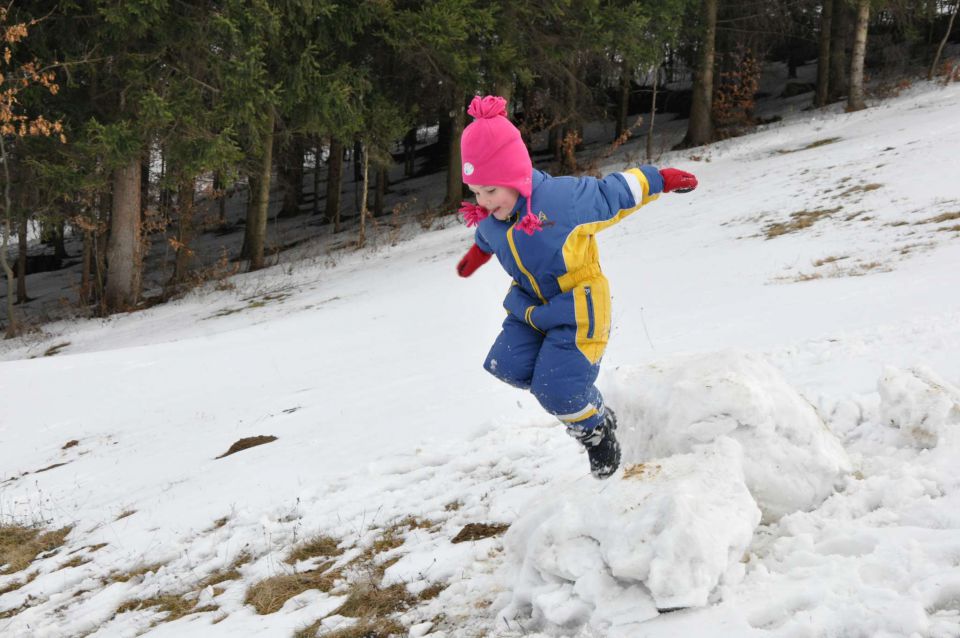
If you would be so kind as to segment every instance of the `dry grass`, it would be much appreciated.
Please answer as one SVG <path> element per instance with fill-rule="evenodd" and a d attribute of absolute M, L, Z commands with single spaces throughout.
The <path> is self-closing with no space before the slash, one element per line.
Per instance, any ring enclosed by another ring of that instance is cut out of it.
<path fill-rule="evenodd" d="M 956 225 L 949 227 L 939 228 L 938 230 L 942 232 L 960 232 L 960 225 Z"/>
<path fill-rule="evenodd" d="M 960 219 L 960 210 L 955 212 L 950 212 L 941 214 L 937 216 L 916 222 L 916 224 L 937 224 Z"/>
<path fill-rule="evenodd" d="M 422 591 L 420 593 L 417 597 L 420 602 L 431 600 L 437 597 L 442 591 L 446 589 L 446 586 L 440 583 L 436 583 L 428 587 Z"/>
<path fill-rule="evenodd" d="M 658 474 L 662 469 L 659 464 L 648 465 L 641 463 L 630 466 L 625 469 L 623 478 L 640 480 L 652 478 Z"/>
<path fill-rule="evenodd" d="M 287 563 L 294 564 L 298 562 L 320 557 L 330 558 L 342 555 L 344 550 L 339 547 L 340 543 L 339 539 L 324 535 L 320 535 L 294 548 L 286 559 Z"/>
<path fill-rule="evenodd" d="M 253 606 L 258 614 L 264 615 L 276 612 L 291 598 L 311 589 L 318 589 L 323 592 L 330 592 L 340 575 L 339 570 L 327 574 L 321 569 L 330 569 L 328 564 L 319 569 L 301 573 L 279 575 L 267 578 L 251 586 L 247 593 L 244 602 Z"/>
<path fill-rule="evenodd" d="M 817 140 L 803 147 L 796 149 L 784 149 L 776 151 L 780 154 L 788 154 L 816 148 L 835 143 L 843 139 L 839 137 L 831 137 L 833 138 L 828 138 Z"/>
<path fill-rule="evenodd" d="M 63 564 L 59 569 L 64 569 L 78 567 L 88 563 L 92 562 L 92 559 L 86 557 L 82 557 L 78 556 Z"/>
<path fill-rule="evenodd" d="M 782 235 L 798 231 L 813 226 L 817 221 L 830 216 L 842 209 L 842 206 L 830 209 L 818 209 L 811 211 L 803 210 L 791 214 L 789 221 L 785 222 L 770 224 L 764 230 L 765 235 L 768 240 Z"/>
<path fill-rule="evenodd" d="M 33 562 L 38 556 L 52 552 L 63 545 L 67 536 L 72 528 L 66 527 L 53 531 L 44 531 L 40 528 L 15 525 L 0 525 L 0 574 L 14 573 L 23 570 Z"/>
<path fill-rule="evenodd" d="M 125 510 L 122 512 L 116 517 L 115 521 L 118 521 L 124 518 L 131 516 L 136 513 L 136 510 L 131 509 L 129 510 Z"/>
<path fill-rule="evenodd" d="M 65 450 L 79 445 L 79 441 L 77 440 L 70 440 L 62 446 L 61 450 Z"/>
<path fill-rule="evenodd" d="M 498 524 L 470 523 L 460 530 L 456 536 L 450 542 L 455 544 L 458 543 L 478 540 L 500 535 L 504 533 L 509 527 L 509 524 Z"/>
<path fill-rule="evenodd" d="M 321 638 L 379 638 L 402 637 L 407 635 L 407 630 L 393 619 L 383 619 L 379 620 L 364 620 L 347 627 L 322 634 Z M 320 621 L 317 622 L 295 633 L 293 638 L 315 638 L 321 625 Z"/>
<path fill-rule="evenodd" d="M 145 564 L 134 568 L 125 572 L 115 572 L 109 575 L 106 581 L 107 583 L 122 582 L 127 582 L 134 579 L 140 578 L 150 573 L 156 572 L 165 565 L 162 563 L 155 563 L 151 564 Z"/>
<path fill-rule="evenodd" d="M 217 585 L 221 583 L 233 580 L 239 580 L 242 576 L 239 571 L 239 568 L 252 560 L 252 556 L 246 552 L 241 552 L 233 562 L 226 568 L 210 574 L 202 581 L 198 585 L 200 589 L 204 589 L 208 587 Z"/>
<path fill-rule="evenodd" d="M 62 350 L 71 345 L 71 342 L 63 342 L 50 347 L 44 352 L 43 356 L 46 357 L 54 356 L 60 353 Z"/>
<path fill-rule="evenodd" d="M 849 259 L 849 256 L 844 255 L 842 256 L 831 256 L 821 259 L 816 260 L 812 263 L 815 267 L 819 267 L 839 261 Z"/>
<path fill-rule="evenodd" d="M 334 613 L 348 617 L 361 618 L 382 617 L 407 610 L 416 600 L 407 590 L 404 584 L 398 583 L 382 589 L 377 583 L 365 579 L 351 584 L 347 600 Z"/>
<path fill-rule="evenodd" d="M 277 436 L 267 435 L 260 435 L 258 436 L 242 438 L 231 445 L 227 452 L 215 458 L 218 459 L 223 458 L 241 451 L 277 440 Z"/>
<path fill-rule="evenodd" d="M 217 611 L 219 607 L 211 606 L 197 608 L 197 599 L 189 600 L 183 596 L 171 594 L 167 594 L 145 599 L 136 599 L 122 603 L 116 610 L 117 614 L 145 609 L 158 608 L 157 611 L 168 614 L 162 622 L 170 622 L 193 613 Z"/>

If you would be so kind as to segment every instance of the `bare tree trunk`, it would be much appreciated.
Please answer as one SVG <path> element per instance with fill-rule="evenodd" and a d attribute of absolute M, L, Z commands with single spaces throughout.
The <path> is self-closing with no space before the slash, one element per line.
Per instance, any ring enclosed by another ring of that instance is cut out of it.
<path fill-rule="evenodd" d="M 388 170 L 386 166 L 380 166 L 377 170 L 376 186 L 373 210 L 373 216 L 382 216 L 385 203 L 385 197 L 388 179 L 389 179 Z"/>
<path fill-rule="evenodd" d="M 250 261 L 249 270 L 254 271 L 264 267 L 264 254 L 270 194 L 275 120 L 275 111 L 271 106 L 267 118 L 261 162 L 255 206 L 249 209 L 249 215 L 246 229 L 248 256 Z"/>
<path fill-rule="evenodd" d="M 216 194 L 218 207 L 218 225 L 222 228 L 227 225 L 226 207 L 227 199 L 226 186 L 224 182 L 223 174 L 220 170 L 214 173 L 214 190 Z"/>
<path fill-rule="evenodd" d="M 952 13 L 945 33 L 939 45 L 928 74 L 928 80 L 932 80 L 944 48 L 948 40 L 953 27 L 954 22 L 960 9 L 960 0 L 957 0 Z"/>
<path fill-rule="evenodd" d="M 14 273 L 8 261 L 7 251 L 9 238 L 11 234 L 11 220 L 12 210 L 10 192 L 11 183 L 8 163 L 9 161 L 3 135 L 0 135 L 0 159 L 3 163 L 4 173 L 4 216 L 2 226 L 0 245 L 0 263 L 7 279 L 6 302 L 6 311 L 8 324 L 6 329 L 5 338 L 11 338 L 19 334 L 20 325 L 14 312 Z"/>
<path fill-rule="evenodd" d="M 194 178 L 191 176 L 182 178 L 178 191 L 178 214 L 177 247 L 174 271 L 170 284 L 179 284 L 185 280 L 193 259 L 193 251 L 188 247 L 193 238 L 194 196 L 195 185 Z"/>
<path fill-rule="evenodd" d="M 621 63 L 620 75 L 619 96 L 617 115 L 615 139 L 619 139 L 628 126 L 628 122 L 629 102 L 631 86 L 631 66 L 625 58 Z"/>
<path fill-rule="evenodd" d="M 320 166 L 321 144 L 318 138 L 314 147 L 314 161 L 313 184 L 313 190 L 312 215 L 317 215 L 319 212 L 319 198 L 320 194 L 319 190 L 320 184 Z"/>
<path fill-rule="evenodd" d="M 65 246 L 65 222 L 62 218 L 54 224 L 54 232 L 53 241 L 55 256 L 61 259 L 67 258 L 68 256 Z"/>
<path fill-rule="evenodd" d="M 344 147 L 339 138 L 331 137 L 330 144 L 328 166 L 327 194 L 326 209 L 326 220 L 334 224 L 334 233 L 338 233 L 340 229 L 340 214 Z"/>
<path fill-rule="evenodd" d="M 93 248 L 92 231 L 84 229 L 83 234 L 82 263 L 81 278 L 79 294 L 79 302 L 81 305 L 90 303 L 92 299 L 92 281 L 91 277 L 93 262 Z"/>
<path fill-rule="evenodd" d="M 695 74 L 692 98 L 690 119 L 687 134 L 679 146 L 684 147 L 700 146 L 713 140 L 712 108 L 713 76 L 717 19 L 717 0 L 703 0 L 701 14 L 705 26 L 700 48 L 698 68 Z"/>
<path fill-rule="evenodd" d="M 827 105 L 830 74 L 831 27 L 833 19 L 833 8 L 835 0 L 823 0 L 820 24 L 819 47 L 817 69 L 817 85 L 814 106 L 819 108 Z"/>
<path fill-rule="evenodd" d="M 658 62 L 653 75 L 653 82 L 651 104 L 650 119 L 646 142 L 646 158 L 648 163 L 653 163 L 653 144 L 654 124 L 658 86 L 659 75 L 660 67 Z"/>
<path fill-rule="evenodd" d="M 850 87 L 846 111 L 851 112 L 866 109 L 863 82 L 864 66 L 870 10 L 870 0 L 858 0 L 857 14 L 854 43 L 851 57 L 850 80 Z"/>
<path fill-rule="evenodd" d="M 27 243 L 28 226 L 28 222 L 25 209 L 23 212 L 18 224 L 18 261 L 17 294 L 17 303 L 22 304 L 28 301 L 26 284 L 27 256 L 28 241 Z"/>
<path fill-rule="evenodd" d="M 847 60 L 846 48 L 850 11 L 844 0 L 834 0 L 834 9 L 831 26 L 830 63 L 828 102 L 838 101 L 848 90 L 848 76 L 849 67 Z"/>
<path fill-rule="evenodd" d="M 139 299 L 141 279 L 142 255 L 141 257 L 140 191 L 141 169 L 139 156 L 115 170 L 113 176 L 113 192 L 110 234 L 107 249 L 107 272 L 104 302 L 108 311 L 124 310 L 135 306 Z"/>
<path fill-rule="evenodd" d="M 366 225 L 365 221 L 368 213 L 367 209 L 369 180 L 369 170 L 368 153 L 363 151 L 362 180 L 362 191 L 360 209 L 359 231 L 357 243 L 357 248 L 362 248 L 365 243 L 365 239 Z"/>
<path fill-rule="evenodd" d="M 452 111 L 451 128 L 449 143 L 449 151 L 447 171 L 447 181 L 446 198 L 444 204 L 445 208 L 456 208 L 462 198 L 463 185 L 461 167 L 461 135 L 465 126 L 466 114 L 464 107 L 465 97 L 458 88 L 453 91 L 451 107 Z"/>
<path fill-rule="evenodd" d="M 281 209 L 278 214 L 284 218 L 299 215 L 303 188 L 303 170 L 304 146 L 301 136 L 296 136 L 292 141 L 289 148 L 281 155 L 282 160 L 278 164 L 282 177 L 279 181 L 283 194 Z"/>

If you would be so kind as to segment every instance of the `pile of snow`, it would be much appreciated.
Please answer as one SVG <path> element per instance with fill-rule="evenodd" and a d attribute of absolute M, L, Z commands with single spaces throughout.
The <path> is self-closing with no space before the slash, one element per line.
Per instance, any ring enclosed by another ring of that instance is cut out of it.
<path fill-rule="evenodd" d="M 604 483 L 585 479 L 556 489 L 558 495 L 514 522 L 505 542 L 508 563 L 517 566 L 511 601 L 501 613 L 507 623 L 531 617 L 541 631 L 574 631 L 586 627 L 607 636 L 629 635 L 630 627 L 658 615 L 660 609 L 706 605 L 710 594 L 721 581 L 737 581 L 744 574 L 741 560 L 761 516 L 744 483 L 740 445 L 730 438 L 722 437 L 712 444 L 699 446 L 693 452 L 626 468 Z"/>
<path fill-rule="evenodd" d="M 887 365 L 878 385 L 881 402 L 880 408 L 882 422 L 899 428 L 906 442 L 916 447 L 925 448 L 936 447 L 946 428 L 960 426 L 960 390 L 926 367 L 918 366 L 906 371 Z"/>
<path fill-rule="evenodd" d="M 639 463 L 649 459 L 690 452 L 698 445 L 729 436 L 739 442 L 743 450 L 746 484 L 763 513 L 764 522 L 775 521 L 785 514 L 815 507 L 828 497 L 851 469 L 850 460 L 837 438 L 829 430 L 810 403 L 787 383 L 780 372 L 758 355 L 730 350 L 723 352 L 686 357 L 639 367 L 622 366 L 608 377 L 606 397 L 619 415 L 625 463 Z"/>

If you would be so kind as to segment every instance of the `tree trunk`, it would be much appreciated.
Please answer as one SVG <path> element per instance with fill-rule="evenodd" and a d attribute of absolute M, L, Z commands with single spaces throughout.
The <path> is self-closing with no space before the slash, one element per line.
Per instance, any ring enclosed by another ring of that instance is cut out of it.
<path fill-rule="evenodd" d="M 359 216 L 359 229 L 357 247 L 362 248 L 365 243 L 365 235 L 366 225 L 365 221 L 367 216 L 368 188 L 369 165 L 368 164 L 368 153 L 362 152 L 363 161 L 362 166 L 362 191 Z M 362 142 L 360 145 L 362 151 Z"/>
<path fill-rule="evenodd" d="M 848 80 L 847 75 L 849 68 L 847 61 L 846 47 L 849 24 L 849 10 L 844 0 L 834 0 L 834 8 L 831 26 L 830 63 L 828 98 L 828 102 L 835 102 L 847 93 L 848 88 L 847 84 Z"/>
<path fill-rule="evenodd" d="M 60 259 L 65 259 L 69 257 L 65 247 L 65 219 L 61 219 L 54 224 L 54 228 L 53 243 L 55 256 Z"/>
<path fill-rule="evenodd" d="M 218 207 L 218 225 L 222 228 L 227 225 L 226 205 L 227 199 L 226 186 L 224 182 L 223 175 L 221 171 L 214 172 L 214 183 L 213 185 Z"/>
<path fill-rule="evenodd" d="M 386 166 L 381 166 L 377 168 L 376 186 L 374 204 L 372 212 L 374 216 L 379 216 L 383 214 L 387 184 L 388 180 L 388 170 Z"/>
<path fill-rule="evenodd" d="M 269 207 L 275 120 L 275 111 L 271 106 L 267 118 L 263 147 L 263 154 L 261 158 L 260 173 L 257 180 L 258 184 L 255 205 L 248 209 L 248 219 L 246 227 L 246 238 L 245 243 L 248 249 L 247 254 L 250 262 L 249 271 L 259 270 L 265 266 L 264 251 Z"/>
<path fill-rule="evenodd" d="M 631 65 L 625 58 L 621 63 L 619 90 L 619 96 L 617 114 L 615 139 L 619 140 L 628 126 L 629 103 L 631 88 Z"/>
<path fill-rule="evenodd" d="M 92 231 L 84 229 L 83 234 L 82 263 L 81 278 L 79 294 L 79 304 L 84 305 L 90 303 L 93 297 L 91 276 L 93 263 L 93 246 Z"/>
<path fill-rule="evenodd" d="M 5 335 L 6 338 L 11 338 L 19 334 L 20 326 L 14 311 L 14 273 L 9 263 L 7 253 L 9 238 L 11 234 L 11 220 L 12 210 L 10 193 L 11 183 L 6 146 L 3 135 L 0 135 L 0 160 L 2 160 L 4 172 L 4 215 L 0 232 L 0 264 L 7 278 L 6 297 L 6 313 L 8 322 Z"/>
<path fill-rule="evenodd" d="M 653 144 L 654 124 L 658 86 L 659 74 L 660 68 L 658 64 L 653 75 L 653 82 L 651 103 L 650 118 L 646 142 L 646 158 L 648 163 L 653 163 Z"/>
<path fill-rule="evenodd" d="M 939 45 L 928 74 L 928 80 L 932 80 L 944 48 L 947 43 L 953 27 L 954 22 L 960 9 L 960 0 L 957 0 L 952 13 L 945 33 Z"/>
<path fill-rule="evenodd" d="M 282 206 L 278 216 L 286 218 L 299 215 L 302 198 L 303 182 L 303 166 L 304 146 L 298 135 L 292 142 L 289 149 L 282 155 L 280 184 L 283 191 Z"/>
<path fill-rule="evenodd" d="M 125 165 L 115 170 L 113 176 L 113 192 L 110 231 L 106 257 L 107 263 L 106 287 L 104 301 L 108 311 L 124 310 L 135 306 L 139 299 L 142 261 L 141 256 L 140 191 L 141 167 L 139 158 L 134 158 Z"/>
<path fill-rule="evenodd" d="M 178 197 L 178 216 L 177 247 L 174 271 L 170 284 L 178 284 L 184 282 L 192 264 L 194 254 L 189 245 L 193 238 L 194 196 L 195 183 L 193 176 L 182 178 L 179 188 Z"/>
<path fill-rule="evenodd" d="M 344 148 L 340 139 L 331 136 L 330 143 L 328 166 L 327 194 L 326 207 L 326 220 L 334 224 L 334 233 L 338 233 L 340 229 L 340 219 L 341 197 L 343 165 L 343 154 Z"/>
<path fill-rule="evenodd" d="M 465 97 L 459 90 L 454 90 L 452 101 L 452 112 L 447 169 L 447 186 L 444 207 L 456 209 L 463 196 L 463 187 L 461 167 L 461 135 L 465 126 L 466 112 L 464 107 Z"/>
<path fill-rule="evenodd" d="M 717 0 L 703 0 L 701 14 L 705 27 L 699 55 L 698 67 L 694 79 L 690 118 L 687 134 L 679 146 L 684 147 L 700 146 L 713 140 L 712 106 L 713 78 L 717 17 Z"/>
<path fill-rule="evenodd" d="M 321 145 L 320 140 L 317 140 L 314 149 L 314 160 L 313 183 L 313 197 L 311 214 L 316 216 L 319 212 L 319 194 L 320 180 L 320 165 Z"/>
<path fill-rule="evenodd" d="M 864 67 L 864 61 L 866 49 L 870 10 L 870 0 L 858 0 L 854 45 L 851 57 L 850 78 L 850 86 L 847 109 L 848 112 L 860 111 L 866 108 L 863 83 Z"/>
<path fill-rule="evenodd" d="M 26 210 L 23 210 L 21 218 L 18 223 L 18 266 L 17 289 L 17 304 L 25 304 L 28 300 L 26 285 L 27 253 L 28 244 L 27 240 L 28 230 L 28 222 L 26 214 Z"/>
<path fill-rule="evenodd" d="M 817 87 L 814 102 L 814 106 L 819 108 L 827 105 L 830 73 L 831 29 L 833 18 L 833 7 L 836 0 L 823 0 L 820 24 L 819 47 L 817 69 Z"/>

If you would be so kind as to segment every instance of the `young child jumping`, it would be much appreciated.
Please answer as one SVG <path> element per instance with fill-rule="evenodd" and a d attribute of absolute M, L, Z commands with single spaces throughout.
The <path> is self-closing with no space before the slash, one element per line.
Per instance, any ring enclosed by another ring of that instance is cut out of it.
<path fill-rule="evenodd" d="M 508 384 L 531 391 L 543 407 L 566 425 L 567 432 L 586 448 L 593 477 L 604 480 L 618 469 L 621 452 L 615 433 L 617 419 L 594 384 L 610 333 L 611 305 L 608 282 L 600 269 L 596 233 L 616 223 L 665 192 L 688 192 L 698 185 L 691 173 L 645 165 L 599 179 L 591 177 L 553 177 L 534 168 L 518 129 L 506 118 L 506 99 L 495 96 L 473 98 L 467 113 L 476 119 L 466 127 L 461 137 L 462 178 L 476 196 L 477 205 L 464 202 L 461 210 L 468 227 L 476 226 L 475 243 L 457 265 L 459 276 L 467 278 L 495 254 L 513 282 L 503 304 L 508 313 L 500 333 L 485 360 L 484 369 Z"/>

